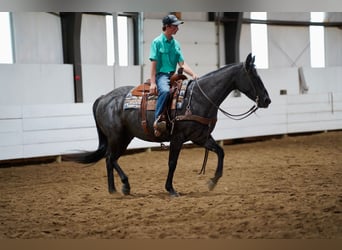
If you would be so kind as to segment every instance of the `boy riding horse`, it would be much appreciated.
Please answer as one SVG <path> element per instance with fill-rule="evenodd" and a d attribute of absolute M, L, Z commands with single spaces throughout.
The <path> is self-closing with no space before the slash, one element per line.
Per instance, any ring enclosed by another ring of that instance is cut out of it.
<path fill-rule="evenodd" d="M 179 43 L 173 36 L 177 33 L 179 25 L 185 23 L 179 20 L 175 15 L 167 15 L 162 20 L 163 26 L 162 28 L 163 32 L 152 41 L 150 50 L 151 70 L 151 77 L 150 94 L 158 94 L 158 98 L 156 106 L 154 128 L 154 133 L 156 137 L 159 137 L 166 127 L 166 122 L 161 119 L 161 116 L 168 101 L 169 97 L 170 86 L 169 84 L 170 78 L 174 73 L 178 63 L 179 67 L 183 68 L 185 73 L 189 74 L 192 78 L 196 79 L 197 75 L 192 70 L 185 62 Z"/>

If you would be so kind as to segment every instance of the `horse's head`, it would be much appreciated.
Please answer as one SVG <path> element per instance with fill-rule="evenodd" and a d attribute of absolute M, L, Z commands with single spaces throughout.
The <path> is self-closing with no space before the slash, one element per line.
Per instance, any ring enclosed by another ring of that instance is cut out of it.
<path fill-rule="evenodd" d="M 243 92 L 246 95 L 252 100 L 256 102 L 257 106 L 263 108 L 267 108 L 271 102 L 271 100 L 265 87 L 255 68 L 254 62 L 255 58 L 254 55 L 252 58 L 251 52 L 247 57 L 245 62 L 243 63 L 241 75 L 236 84 L 239 91 Z"/>

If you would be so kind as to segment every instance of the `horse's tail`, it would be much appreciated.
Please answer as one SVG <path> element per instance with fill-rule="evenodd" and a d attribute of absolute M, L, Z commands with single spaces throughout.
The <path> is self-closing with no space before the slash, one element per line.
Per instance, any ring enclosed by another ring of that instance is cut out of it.
<path fill-rule="evenodd" d="M 84 151 L 80 153 L 72 154 L 63 156 L 63 160 L 70 161 L 87 164 L 90 163 L 94 163 L 100 160 L 106 155 L 108 142 L 106 137 L 99 127 L 98 125 L 98 121 L 96 119 L 96 112 L 98 104 L 101 98 L 99 98 L 94 102 L 93 107 L 93 114 L 95 121 L 96 127 L 97 129 L 99 142 L 98 147 L 96 151 Z"/>

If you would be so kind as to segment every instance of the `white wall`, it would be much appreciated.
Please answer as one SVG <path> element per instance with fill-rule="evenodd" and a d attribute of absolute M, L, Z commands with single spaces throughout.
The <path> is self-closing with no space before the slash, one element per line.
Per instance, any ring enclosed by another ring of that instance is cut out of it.
<path fill-rule="evenodd" d="M 81 59 L 84 64 L 94 64 L 107 65 L 107 54 L 106 31 L 106 21 L 105 16 L 99 15 L 82 14 L 81 37 Z"/>
<path fill-rule="evenodd" d="M 63 63 L 62 35 L 60 18 L 57 16 L 52 14 L 41 12 L 12 12 L 13 38 L 15 55 L 14 62 L 19 63 L 52 64 L 59 64 Z"/>
<path fill-rule="evenodd" d="M 267 15 L 267 19 L 272 20 L 293 21 L 309 21 L 310 19 L 310 13 L 308 12 L 268 12 Z"/>
<path fill-rule="evenodd" d="M 306 83 L 308 87 L 308 93 L 312 94 L 327 93 L 338 93 L 342 92 L 342 67 L 330 67 L 326 68 L 303 68 Z"/>
<path fill-rule="evenodd" d="M 269 68 L 292 67 L 310 67 L 310 47 L 309 26 L 290 26 L 268 25 L 269 63 Z M 342 31 L 337 27 L 325 27 L 325 55 L 326 67 L 342 66 Z M 269 12 L 266 17 L 270 20 L 305 21 L 310 21 L 310 12 Z M 240 42 L 240 51 L 241 61 L 251 50 L 251 39 L 250 24 L 243 24 L 242 26 Z M 342 12 L 332 12 L 330 13 L 326 13 L 326 22 L 342 22 Z M 244 18 L 250 18 L 250 12 L 244 12 Z"/>
<path fill-rule="evenodd" d="M 330 28 L 325 28 L 325 51 L 326 55 L 325 59 L 326 67 L 341 66 L 342 66 L 342 29 L 337 27 L 333 28 L 332 27 Z M 341 12 L 341 16 L 342 18 L 342 14 Z"/>
<path fill-rule="evenodd" d="M 72 65 L 62 64 L 0 64 L 0 105 L 55 104 L 74 103 L 74 94 L 73 71 Z M 94 102 L 97 97 L 110 91 L 117 87 L 127 85 L 131 85 L 135 86 L 141 82 L 141 66 L 130 66 L 126 67 L 98 65 L 93 64 L 89 65 L 82 65 L 83 83 L 83 95 L 85 103 Z"/>
<path fill-rule="evenodd" d="M 310 66 L 310 50 L 309 27 L 299 27 L 293 28 L 278 26 L 268 26 L 268 35 L 269 55 L 271 55 L 269 58 L 269 68 L 294 67 L 306 66 Z"/>
<path fill-rule="evenodd" d="M 208 14 L 205 12 L 181 12 L 181 17 L 180 19 L 184 21 L 207 21 L 208 19 Z M 168 12 L 144 12 L 144 17 L 147 19 L 155 19 L 159 20 L 160 25 L 162 22 L 162 18 L 170 13 Z"/>
<path fill-rule="evenodd" d="M 72 66 L 71 65 L 61 64 L 0 64 L 0 105 L 42 104 L 40 105 L 51 104 L 74 103 L 73 71 Z"/>
<path fill-rule="evenodd" d="M 128 85 L 135 86 L 141 83 L 141 65 L 133 66 L 118 66 L 90 65 L 84 64 L 86 65 L 82 65 L 83 81 L 83 97 L 85 103 L 94 102 L 98 97 L 111 91 L 115 88 Z"/>
<path fill-rule="evenodd" d="M 97 97 L 107 93 L 114 89 L 114 71 L 113 66 L 109 66 L 89 64 L 82 65 L 83 87 L 83 101 L 86 103 L 91 103 L 95 101 Z"/>

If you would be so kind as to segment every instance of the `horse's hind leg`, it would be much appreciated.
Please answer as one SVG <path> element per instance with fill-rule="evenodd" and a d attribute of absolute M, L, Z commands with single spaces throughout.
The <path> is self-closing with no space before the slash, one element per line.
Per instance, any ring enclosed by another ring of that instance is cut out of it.
<path fill-rule="evenodd" d="M 113 171 L 114 167 L 114 162 L 111 155 L 109 155 L 108 157 L 107 155 L 106 162 L 107 175 L 108 189 L 109 193 L 115 193 L 116 191 L 114 180 L 114 175 Z"/>
<path fill-rule="evenodd" d="M 114 168 L 118 173 L 123 185 L 122 187 L 122 191 L 124 195 L 129 195 L 130 193 L 130 186 L 129 181 L 127 176 L 121 168 L 117 162 L 116 160 L 114 163 Z"/>
<path fill-rule="evenodd" d="M 109 193 L 115 193 L 116 191 L 116 189 L 114 179 L 114 169 L 116 170 L 123 184 L 122 189 L 123 194 L 128 195 L 130 194 L 130 186 L 127 175 L 126 175 L 117 162 L 117 159 L 114 158 L 112 154 L 111 155 L 107 157 L 106 161 L 107 175 L 108 185 L 108 189 Z"/>
<path fill-rule="evenodd" d="M 129 195 L 130 193 L 130 186 L 129 181 L 127 176 L 121 168 L 117 161 L 121 157 L 119 156 L 123 155 L 126 150 L 128 145 L 132 139 L 132 137 L 127 137 L 129 136 L 123 137 L 124 136 L 117 138 L 115 139 L 117 140 L 112 140 L 110 152 L 110 156 L 112 169 L 114 168 L 117 172 L 120 178 L 123 185 L 122 187 L 122 191 L 124 195 Z M 114 183 L 114 178 L 112 181 L 108 176 L 108 186 L 111 183 L 115 184 Z M 109 176 L 113 176 L 113 174 L 112 174 Z M 109 171 L 108 174 L 110 174 Z M 126 133 L 121 133 L 124 134 Z M 113 173 L 113 169 L 112 172 Z"/>

